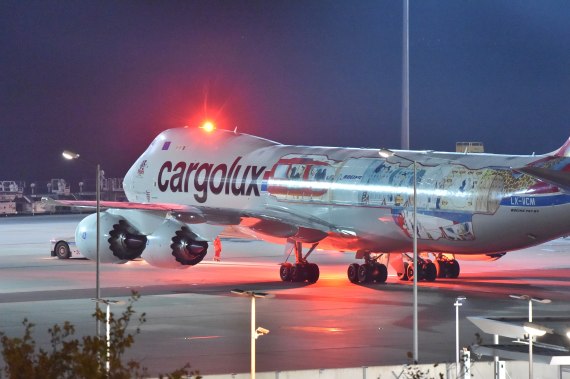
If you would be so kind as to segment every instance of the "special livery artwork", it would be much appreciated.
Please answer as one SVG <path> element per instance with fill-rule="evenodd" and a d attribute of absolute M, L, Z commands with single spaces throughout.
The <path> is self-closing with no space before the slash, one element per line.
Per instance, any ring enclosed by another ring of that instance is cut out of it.
<path fill-rule="evenodd" d="M 89 215 L 78 224 L 75 235 L 78 247 L 85 258 L 117 263 L 143 258 L 149 265 L 164 268 L 187 268 L 203 261 L 213 243 L 214 259 L 221 259 L 219 237 L 252 238 L 283 245 L 285 261 L 279 263 L 279 277 L 284 281 L 315 283 L 319 278 L 319 266 L 308 259 L 316 248 L 326 251 L 353 252 L 356 259 L 364 262 L 348 264 L 347 277 L 351 283 L 386 282 L 390 265 L 400 280 L 435 280 L 439 278 L 458 278 L 460 274 L 459 258 L 494 261 L 508 253 L 570 234 L 570 139 L 554 152 L 542 155 L 465 154 L 430 151 L 393 150 L 387 159 L 380 155 L 386 149 L 287 145 L 236 131 L 187 127 L 167 130 L 159 134 L 127 172 L 123 185 L 128 202 L 97 202 L 78 200 L 57 200 L 56 205 L 93 207 L 99 205 L 105 209 L 97 220 L 96 214 Z"/>
<path fill-rule="evenodd" d="M 267 176 L 267 192 L 282 202 L 315 203 L 389 208 L 395 223 L 411 238 L 413 227 L 413 164 L 408 161 L 360 158 L 335 161 L 326 156 L 290 154 L 281 158 L 273 167 Z M 426 166 L 418 163 L 416 167 L 418 238 L 428 240 L 444 239 L 458 241 L 468 241 L 476 238 L 472 220 L 474 214 L 493 214 L 505 199 L 525 205 L 525 199 L 536 199 L 525 196 L 533 192 L 548 192 L 543 183 L 526 175 L 518 175 L 510 170 L 489 168 L 469 169 L 459 164 Z"/>

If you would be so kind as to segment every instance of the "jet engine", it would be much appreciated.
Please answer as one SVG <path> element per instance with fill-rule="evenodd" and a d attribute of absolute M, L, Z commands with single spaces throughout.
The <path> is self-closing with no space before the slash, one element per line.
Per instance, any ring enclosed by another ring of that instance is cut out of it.
<path fill-rule="evenodd" d="M 186 268 L 195 265 L 201 261 L 207 253 L 208 243 L 202 240 L 184 224 L 172 219 L 165 219 L 158 229 L 148 236 L 148 241 L 147 246 L 142 256 L 145 261 L 151 265 L 164 268 Z"/>
<path fill-rule="evenodd" d="M 105 212 L 101 212 L 100 218 L 99 255 L 100 262 L 107 263 L 124 263 L 130 260 L 140 257 L 147 243 L 147 237 L 141 234 L 123 217 Z M 96 248 L 97 241 L 96 234 L 96 214 L 91 214 L 82 220 L 78 225 L 75 232 L 75 238 L 76 244 L 82 254 L 89 259 L 96 260 L 97 253 Z"/>

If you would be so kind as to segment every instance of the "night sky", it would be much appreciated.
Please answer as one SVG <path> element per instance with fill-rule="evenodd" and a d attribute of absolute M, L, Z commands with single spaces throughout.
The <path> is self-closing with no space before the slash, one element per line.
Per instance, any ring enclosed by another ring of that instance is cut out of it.
<path fill-rule="evenodd" d="M 90 165 L 64 161 L 60 156 L 63 149 L 78 151 L 87 162 L 100 162 L 109 177 L 120 177 L 162 129 L 198 124 L 205 116 L 216 120 L 219 127 L 234 129 L 289 144 L 400 148 L 401 115 L 402 1 L 22 1 L 0 1 L 0 105 L 1 151 L 0 180 L 41 180 L 60 177 L 74 180 L 90 174 Z M 544 153 L 560 147 L 570 134 L 570 1 L 510 1 L 410 0 L 410 148 L 454 151 L 456 141 L 483 141 L 488 152 L 521 154 Z"/>

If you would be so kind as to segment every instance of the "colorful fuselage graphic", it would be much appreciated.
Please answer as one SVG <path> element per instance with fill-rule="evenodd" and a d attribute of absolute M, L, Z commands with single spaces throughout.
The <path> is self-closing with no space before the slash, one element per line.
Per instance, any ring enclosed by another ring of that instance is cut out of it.
<path fill-rule="evenodd" d="M 473 214 L 494 214 L 500 205 L 527 206 L 551 205 L 569 199 L 555 188 L 525 175 L 517 174 L 505 168 L 492 168 L 470 169 L 457 164 L 427 166 L 417 163 L 416 176 L 416 204 L 418 224 L 418 238 L 427 239 L 471 240 L 475 238 L 472 222 Z M 390 208 L 394 221 L 408 236 L 412 237 L 413 177 L 413 167 L 411 162 L 392 162 L 382 159 L 363 158 L 334 161 L 325 156 L 292 154 L 282 157 L 273 167 L 267 180 L 267 193 L 280 201 L 298 203 L 321 203 L 331 205 L 345 205 Z"/>
<path fill-rule="evenodd" d="M 406 158 L 396 156 L 386 159 L 378 156 L 378 150 L 296 146 L 288 146 L 251 136 L 220 131 L 204 137 L 188 129 L 172 129 L 160 134 L 126 176 L 125 189 L 130 201 L 181 204 L 219 209 L 252 210 L 253 214 L 267 215 L 266 223 L 285 214 L 295 215 L 328 227 L 346 230 L 348 234 L 328 233 L 332 243 L 326 247 L 352 248 L 351 243 L 343 239 L 346 235 L 363 236 L 371 242 L 363 248 L 378 249 L 391 243 L 392 251 L 403 250 L 413 234 L 413 190 L 414 184 L 412 160 L 416 162 L 416 202 L 418 237 L 427 249 L 451 251 L 458 246 L 468 254 L 487 248 L 491 251 L 499 251 L 508 247 L 519 248 L 570 233 L 569 221 L 559 217 L 570 208 L 570 196 L 559 188 L 512 169 L 511 165 L 525 166 L 535 164 L 561 171 L 570 171 L 570 157 L 522 156 L 466 155 L 447 153 L 436 158 L 424 152 L 401 152 Z M 511 231 L 534 221 L 543 226 L 522 231 L 510 241 L 495 242 L 499 235 L 480 225 L 492 224 L 491 220 L 498 220 L 496 225 L 510 225 Z M 465 244 L 478 239 L 483 242 L 470 248 Z M 300 219 L 292 216 L 283 223 L 294 224 Z M 277 209 L 282 213 L 264 212 L 268 208 Z M 529 236 L 529 241 L 520 241 L 522 236 Z M 475 222 L 481 216 L 486 218 L 484 222 Z M 523 218 L 534 214 L 535 218 Z"/>

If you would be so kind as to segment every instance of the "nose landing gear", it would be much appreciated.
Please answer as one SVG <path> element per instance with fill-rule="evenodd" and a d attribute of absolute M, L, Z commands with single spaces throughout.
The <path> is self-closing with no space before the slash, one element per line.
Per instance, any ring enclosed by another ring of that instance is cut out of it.
<path fill-rule="evenodd" d="M 280 277 L 282 281 L 301 282 L 315 283 L 319 280 L 320 272 L 318 265 L 307 261 L 308 256 L 312 253 L 319 243 L 314 243 L 306 254 L 303 257 L 302 248 L 302 242 L 289 240 L 285 250 L 290 249 L 289 247 L 292 243 L 295 254 L 296 263 L 292 264 L 287 262 L 280 264 Z"/>

